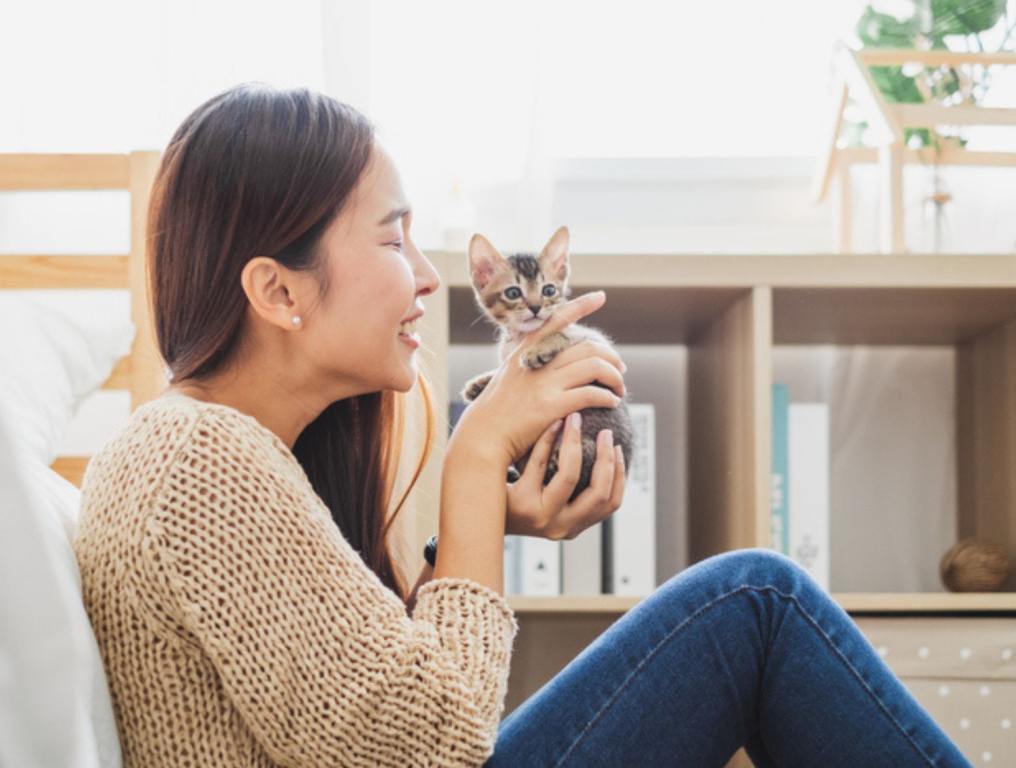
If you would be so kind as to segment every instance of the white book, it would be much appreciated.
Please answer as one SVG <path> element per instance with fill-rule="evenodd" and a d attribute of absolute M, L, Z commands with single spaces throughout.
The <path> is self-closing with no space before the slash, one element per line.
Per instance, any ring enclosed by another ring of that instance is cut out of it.
<path fill-rule="evenodd" d="M 656 494 L 655 471 L 655 409 L 651 403 L 627 403 L 633 426 L 633 448 L 626 479 L 624 496 L 621 506 L 610 518 L 611 591 L 615 594 L 642 596 L 650 594 L 656 588 Z"/>
<path fill-rule="evenodd" d="M 561 594 L 561 542 L 537 537 L 523 536 L 518 537 L 520 572 L 519 594 L 530 596 L 556 596 Z"/>
<path fill-rule="evenodd" d="M 521 537 L 513 535 L 505 535 L 504 540 L 503 562 L 504 574 L 504 594 L 519 594 L 521 590 L 520 581 L 521 571 L 520 558 L 520 543 Z"/>
<path fill-rule="evenodd" d="M 574 538 L 562 541 L 563 572 L 562 577 L 562 593 L 566 595 L 597 595 L 602 593 L 602 580 L 601 576 L 602 562 L 602 524 L 598 523 L 587 528 Z"/>
<path fill-rule="evenodd" d="M 790 403 L 788 411 L 788 452 L 789 474 L 788 502 L 789 522 L 789 556 L 804 568 L 824 590 L 829 591 L 830 561 L 829 523 L 830 507 L 829 478 L 830 449 L 829 442 L 829 407 L 827 403 Z"/>

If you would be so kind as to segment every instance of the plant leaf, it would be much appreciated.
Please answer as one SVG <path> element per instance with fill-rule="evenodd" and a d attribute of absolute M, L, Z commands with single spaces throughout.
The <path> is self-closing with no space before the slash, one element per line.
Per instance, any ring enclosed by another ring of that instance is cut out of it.
<path fill-rule="evenodd" d="M 875 47 L 908 48 L 913 46 L 913 39 L 919 31 L 915 17 L 904 20 L 900 20 L 893 16 L 875 11 L 873 7 L 868 5 L 858 20 L 855 30 L 864 47 Z"/>
<path fill-rule="evenodd" d="M 932 22 L 932 37 L 940 37 L 951 34 L 964 35 L 982 32 L 993 28 L 1006 11 L 1006 0 L 931 0 Z"/>

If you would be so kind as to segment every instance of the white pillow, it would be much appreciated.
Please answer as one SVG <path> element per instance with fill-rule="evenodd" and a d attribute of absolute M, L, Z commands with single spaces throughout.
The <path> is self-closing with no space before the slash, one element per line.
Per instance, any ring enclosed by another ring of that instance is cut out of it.
<path fill-rule="evenodd" d="M 79 491 L 33 455 L 16 447 L 6 415 L 0 411 L 0 599 L 4 619 L 0 624 L 0 765 L 43 765 L 58 768 L 120 768 L 121 750 L 101 655 L 81 598 L 80 575 L 68 533 L 76 523 L 80 500 Z"/>
<path fill-rule="evenodd" d="M 49 466 L 58 455 L 62 438 L 78 406 L 109 377 L 116 362 L 129 353 L 135 332 L 135 325 L 130 320 L 106 320 L 96 317 L 74 317 L 46 306 L 19 292 L 3 291 L 0 296 L 0 410 L 6 412 L 9 430 L 17 446 Z"/>
<path fill-rule="evenodd" d="M 57 456 L 63 436 L 78 405 L 109 378 L 118 360 L 128 354 L 134 337 L 134 324 L 128 320 L 102 320 L 95 317 L 73 317 L 55 310 L 16 292 L 0 292 L 0 373 L 0 410 L 6 410 L 9 429 L 19 450 L 23 449 L 49 466 Z"/>

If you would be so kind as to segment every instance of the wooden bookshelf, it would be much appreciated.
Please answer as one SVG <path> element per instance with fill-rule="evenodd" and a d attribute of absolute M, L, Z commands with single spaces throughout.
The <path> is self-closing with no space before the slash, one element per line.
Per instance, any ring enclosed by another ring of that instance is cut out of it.
<path fill-rule="evenodd" d="M 1016 612 L 1016 593 L 1009 592 L 975 593 L 960 594 L 923 592 L 911 593 L 887 593 L 832 593 L 832 597 L 849 613 L 875 613 L 888 612 L 895 613 Z M 620 615 L 636 605 L 643 598 L 612 595 L 591 596 L 531 597 L 515 595 L 509 597 L 509 603 L 516 614 L 591 614 Z"/>
<path fill-rule="evenodd" d="M 723 551 L 769 545 L 772 350 L 782 344 L 948 345 L 956 348 L 957 426 L 957 538 L 974 535 L 1002 543 L 1016 560 L 1016 325 L 1016 255 L 811 255 L 796 256 L 579 254 L 572 256 L 575 294 L 603 287 L 608 301 L 589 321 L 607 330 L 618 343 L 675 343 L 688 347 L 688 554 L 692 563 Z M 476 319 L 464 253 L 436 252 L 428 254 L 442 276 L 442 286 L 429 300 L 422 328 L 425 344 L 422 365 L 435 386 L 441 421 L 446 418 L 448 397 L 447 357 L 450 344 L 489 342 L 492 328 Z M 1016 614 L 1016 577 L 1014 573 L 1002 593 L 833 593 L 833 597 L 849 612 L 992 612 Z M 512 596 L 509 601 L 520 615 L 586 614 L 621 615 L 640 599 L 614 596 L 538 598 Z M 437 504 L 420 502 L 420 544 L 437 525 Z M 440 468 L 435 461 L 423 481 L 420 499 L 437 500 Z M 437 436 L 442 448 L 447 423 Z"/>
<path fill-rule="evenodd" d="M 1016 255 L 814 255 L 795 256 L 582 254 L 571 257 L 575 293 L 604 288 L 608 302 L 589 319 L 621 344 L 675 344 L 687 347 L 687 523 L 685 531 L 689 565 L 720 552 L 749 547 L 769 547 L 772 358 L 778 345 L 947 345 L 956 349 L 957 539 L 974 535 L 1002 543 L 1016 561 Z M 642 598 L 605 595 L 545 597 L 508 596 L 522 626 L 514 650 L 505 712 L 521 704 Z M 477 318 L 463 253 L 429 253 L 442 277 L 441 288 L 430 300 L 422 326 L 426 347 L 422 362 L 438 391 L 440 449 L 447 433 L 448 359 L 450 345 L 490 343 L 491 327 Z M 833 598 L 853 616 L 983 616 L 1016 616 L 1016 577 L 1014 573 L 1002 593 L 896 592 L 832 593 Z M 437 502 L 420 506 L 419 546 L 437 526 Z M 431 463 L 420 498 L 438 500 L 440 466 Z M 744 768 L 751 763 L 741 748 L 726 768 Z"/>

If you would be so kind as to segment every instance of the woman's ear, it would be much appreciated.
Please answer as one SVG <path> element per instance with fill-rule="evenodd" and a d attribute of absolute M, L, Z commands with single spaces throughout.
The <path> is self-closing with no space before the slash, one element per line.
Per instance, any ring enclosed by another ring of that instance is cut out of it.
<path fill-rule="evenodd" d="M 241 274 L 241 284 L 251 306 L 255 313 L 270 323 L 290 331 L 294 328 L 293 317 L 303 315 L 293 298 L 294 293 L 287 284 L 287 273 L 276 260 L 269 257 L 254 257 L 245 264 Z"/>

